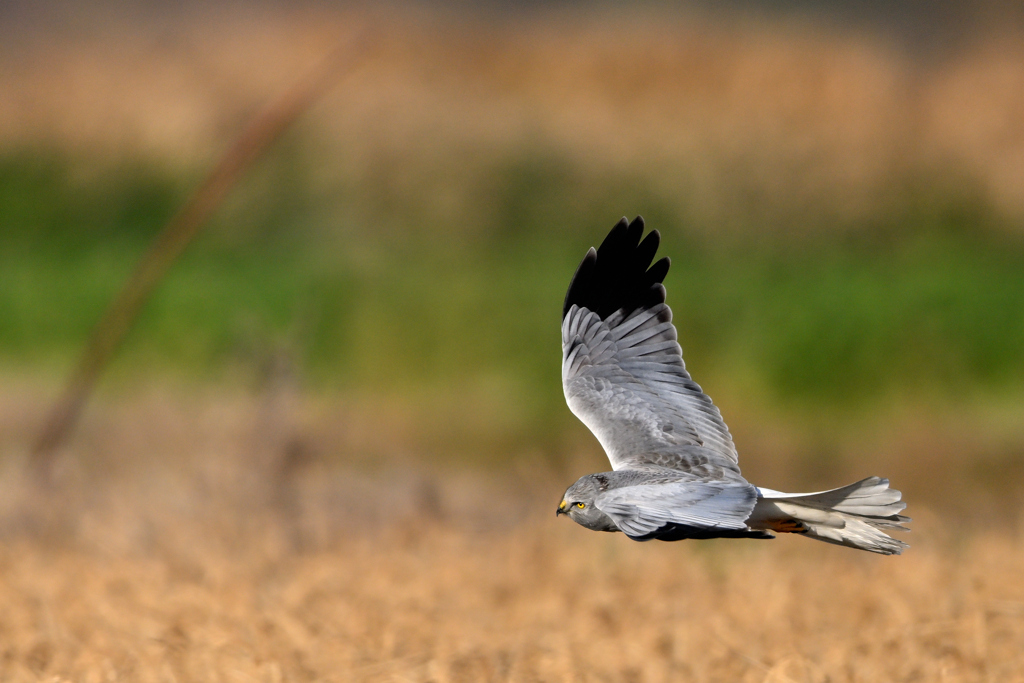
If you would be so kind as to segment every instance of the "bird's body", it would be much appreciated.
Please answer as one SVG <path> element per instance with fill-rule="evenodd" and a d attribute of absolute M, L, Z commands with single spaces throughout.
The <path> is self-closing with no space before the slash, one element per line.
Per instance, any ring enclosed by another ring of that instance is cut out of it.
<path fill-rule="evenodd" d="M 642 240 L 644 221 L 639 217 L 629 224 L 624 218 L 613 228 L 599 249 L 587 252 L 570 284 L 562 311 L 563 387 L 569 408 L 595 435 L 608 455 L 614 471 L 585 476 L 569 487 L 558 510 L 590 530 L 621 531 L 636 540 L 674 540 L 723 537 L 774 538 L 773 532 L 798 533 L 824 541 L 884 554 L 898 554 L 908 545 L 889 537 L 883 530 L 902 529 L 908 519 L 897 514 L 905 507 L 898 491 L 888 488 L 888 480 L 872 477 L 840 489 L 810 494 L 786 494 L 753 486 L 742 477 L 733 440 L 718 410 L 686 371 L 662 282 L 671 264 L 666 257 L 651 265 L 661 239 L 655 230 Z"/>

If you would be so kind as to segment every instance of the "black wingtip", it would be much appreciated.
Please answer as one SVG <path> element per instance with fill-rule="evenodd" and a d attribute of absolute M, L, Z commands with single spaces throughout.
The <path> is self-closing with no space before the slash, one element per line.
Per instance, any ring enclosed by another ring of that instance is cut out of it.
<path fill-rule="evenodd" d="M 663 258 L 651 265 L 660 244 L 660 234 L 654 229 L 643 238 L 645 223 L 640 215 L 630 222 L 624 217 L 613 227 L 596 251 L 592 247 L 581 262 L 570 283 L 563 305 L 563 318 L 573 305 L 584 307 L 596 313 L 603 319 L 623 308 L 634 310 L 641 307 L 649 307 L 665 301 L 665 289 L 662 284 L 670 265 L 669 258 Z"/>

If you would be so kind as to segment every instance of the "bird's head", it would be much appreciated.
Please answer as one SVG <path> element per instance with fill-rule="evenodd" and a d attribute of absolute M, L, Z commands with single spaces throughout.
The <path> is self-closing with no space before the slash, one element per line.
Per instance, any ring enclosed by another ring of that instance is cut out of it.
<path fill-rule="evenodd" d="M 575 522 L 589 529 L 605 531 L 614 531 L 618 530 L 610 518 L 594 504 L 597 496 L 606 486 L 606 478 L 602 484 L 601 475 L 587 475 L 581 478 L 567 489 L 556 512 L 556 516 L 564 514 L 569 516 Z"/>

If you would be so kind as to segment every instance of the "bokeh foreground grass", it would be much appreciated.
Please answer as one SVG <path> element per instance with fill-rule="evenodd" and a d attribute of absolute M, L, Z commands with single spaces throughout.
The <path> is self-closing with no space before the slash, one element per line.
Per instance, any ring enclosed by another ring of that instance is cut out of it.
<path fill-rule="evenodd" d="M 367 535 L 356 530 L 332 547 L 296 554 L 282 551 L 261 534 L 235 537 L 227 547 L 209 548 L 207 534 L 178 526 L 179 540 L 156 534 L 147 552 L 121 556 L 105 551 L 6 542 L 0 552 L 4 679 L 8 681 L 73 680 L 448 681 L 775 681 L 876 683 L 882 681 L 1021 681 L 1020 654 L 1024 646 L 1024 552 L 1019 539 L 985 534 L 956 545 L 933 545 L 929 536 L 903 558 L 880 558 L 792 538 L 766 542 L 635 544 L 624 537 L 587 532 L 551 517 L 486 531 L 411 519 Z"/>
<path fill-rule="evenodd" d="M 592 533 L 552 515 L 563 488 L 580 474 L 602 468 L 602 456 L 589 438 L 560 466 L 534 451 L 483 468 L 441 464 L 422 426 L 397 420 L 393 405 L 317 403 L 284 387 L 258 394 L 169 393 L 166 385 L 127 400 L 102 396 L 74 440 L 62 452 L 52 490 L 39 492 L 17 464 L 43 401 L 37 387 L 0 395 L 0 438 L 6 453 L 0 489 L 0 677 L 9 681 L 63 680 L 472 681 L 578 680 L 591 681 L 1017 681 L 1024 642 L 1024 552 L 1018 517 L 1001 468 L 980 489 L 950 432 L 933 429 L 931 448 L 901 465 L 878 444 L 859 444 L 853 462 L 821 462 L 771 442 L 772 429 L 759 444 L 744 440 L 744 471 L 755 481 L 777 485 L 793 482 L 887 470 L 906 493 L 914 519 L 910 551 L 899 557 L 876 556 L 789 536 L 770 541 L 635 543 L 620 535 Z"/>

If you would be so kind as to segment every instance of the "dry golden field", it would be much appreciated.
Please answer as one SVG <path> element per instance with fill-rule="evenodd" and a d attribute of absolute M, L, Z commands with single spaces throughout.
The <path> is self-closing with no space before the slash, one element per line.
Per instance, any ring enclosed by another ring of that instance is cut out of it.
<path fill-rule="evenodd" d="M 554 516 L 505 529 L 477 530 L 411 520 L 366 533 L 356 530 L 327 549 L 291 553 L 273 545 L 258 531 L 234 537 L 216 549 L 207 548 L 195 522 L 178 524 L 179 539 L 151 538 L 148 548 L 127 554 L 40 545 L 25 539 L 5 543 L 0 553 L 0 625 L 3 679 L 9 681 L 753 681 L 1019 681 L 1024 679 L 1024 551 L 1019 538 L 995 535 L 952 544 L 923 533 L 912 551 L 900 558 L 882 558 L 789 539 L 762 544 L 635 544 L 620 536 L 598 535 L 557 523 Z"/>
<path fill-rule="evenodd" d="M 551 514 L 564 487 L 582 473 L 603 467 L 595 443 L 582 439 L 576 456 L 559 467 L 513 453 L 507 468 L 481 468 L 434 461 L 407 442 L 396 422 L 377 432 L 370 413 L 300 398 L 160 392 L 99 400 L 63 455 L 54 489 L 39 492 L 19 469 L 32 426 L 39 421 L 44 393 L 24 385 L 2 400 L 0 440 L 4 466 L 0 532 L 0 679 L 7 681 L 833 681 L 1024 681 L 1024 548 L 1012 495 L 970 477 L 970 467 L 941 452 L 926 467 L 947 470 L 947 479 L 914 476 L 894 459 L 914 459 L 909 451 L 851 466 L 856 475 L 903 469 L 914 520 L 910 551 L 901 557 L 880 557 L 789 536 L 768 542 L 726 541 L 639 544 L 618 535 L 591 533 Z M 795 466 L 780 455 L 777 467 L 756 455 L 772 450 L 745 438 L 749 477 L 783 487 Z M 844 483 L 848 475 L 826 468 L 811 484 Z M 966 509 L 982 515 L 964 522 L 955 511 Z"/>

